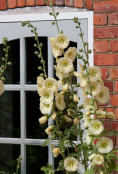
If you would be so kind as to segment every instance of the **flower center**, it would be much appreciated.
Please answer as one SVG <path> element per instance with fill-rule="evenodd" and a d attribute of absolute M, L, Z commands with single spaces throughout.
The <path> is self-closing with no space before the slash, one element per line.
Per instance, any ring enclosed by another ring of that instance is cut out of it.
<path fill-rule="evenodd" d="M 100 126 L 96 125 L 96 129 L 100 128 L 98 127 Z"/>
<path fill-rule="evenodd" d="M 65 41 L 62 39 L 61 38 L 60 43 L 63 43 Z"/>
<path fill-rule="evenodd" d="M 46 94 L 45 97 L 48 98 L 49 96 L 49 94 Z"/>
<path fill-rule="evenodd" d="M 91 73 L 93 77 L 94 76 L 97 74 L 94 72 Z"/>
<path fill-rule="evenodd" d="M 51 88 L 52 88 L 52 84 L 48 84 L 48 87 Z"/>
<path fill-rule="evenodd" d="M 72 54 L 70 51 L 68 54 L 69 58 Z"/>
<path fill-rule="evenodd" d="M 103 148 L 106 148 L 106 144 L 104 142 L 102 145 Z"/>
<path fill-rule="evenodd" d="M 100 97 L 102 98 L 104 94 L 102 93 L 104 92 L 100 92 Z"/>
<path fill-rule="evenodd" d="M 64 67 L 67 67 L 67 63 L 64 63 Z"/>

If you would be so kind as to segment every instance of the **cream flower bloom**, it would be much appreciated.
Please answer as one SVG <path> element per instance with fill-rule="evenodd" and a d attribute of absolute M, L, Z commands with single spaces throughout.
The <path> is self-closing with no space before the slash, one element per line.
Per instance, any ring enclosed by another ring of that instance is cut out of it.
<path fill-rule="evenodd" d="M 75 125 L 80 123 L 80 121 L 77 116 L 76 118 L 75 116 L 74 120 L 73 120 Z"/>
<path fill-rule="evenodd" d="M 83 116 L 84 123 L 84 127 L 87 128 L 90 122 L 90 118 L 88 116 L 87 117 L 85 113 Z"/>
<path fill-rule="evenodd" d="M 58 89 L 58 83 L 56 79 L 52 78 L 47 78 L 43 83 L 45 88 L 49 89 L 53 92 L 56 92 Z"/>
<path fill-rule="evenodd" d="M 69 38 L 67 38 L 69 37 L 64 34 L 57 34 L 59 35 L 55 36 L 54 41 L 55 46 L 59 48 L 59 49 L 63 49 L 67 48 L 70 42 Z"/>
<path fill-rule="evenodd" d="M 95 95 L 99 94 L 100 90 L 101 90 L 101 86 L 99 82 L 95 81 L 96 82 L 92 82 L 89 84 L 93 87 L 92 90 L 92 96 L 97 96 Z M 90 88 L 88 82 L 85 86 L 85 91 L 86 91 L 90 92 Z"/>
<path fill-rule="evenodd" d="M 92 98 L 85 98 L 83 102 L 83 106 L 85 107 L 85 110 L 90 112 L 93 113 L 93 109 L 92 111 L 90 111 L 90 108 L 93 108 L 94 110 L 94 108 L 90 103 L 92 100 Z M 96 108 L 96 105 L 95 106 Z"/>
<path fill-rule="evenodd" d="M 88 135 L 93 135 L 91 131 L 90 130 L 86 130 L 86 141 L 87 145 L 90 145 L 92 139 L 93 138 Z"/>
<path fill-rule="evenodd" d="M 64 166 L 65 170 L 69 172 L 73 172 L 77 171 L 77 170 L 79 166 L 79 162 L 76 158 L 72 157 L 69 157 L 65 159 L 64 162 Z"/>
<path fill-rule="evenodd" d="M 101 170 L 100 173 L 100 174 L 104 174 Z"/>
<path fill-rule="evenodd" d="M 77 95 L 78 94 L 74 94 L 74 101 L 77 102 L 79 101 L 79 99 Z"/>
<path fill-rule="evenodd" d="M 80 85 L 82 88 L 86 86 L 85 85 L 87 84 L 87 78 L 85 77 L 83 72 L 80 72 L 78 75 L 79 80 L 80 84 Z"/>
<path fill-rule="evenodd" d="M 40 82 L 42 83 L 44 80 L 44 78 L 40 76 L 38 76 L 37 79 L 37 83 Z"/>
<path fill-rule="evenodd" d="M 107 112 L 106 114 L 108 118 L 113 119 L 115 119 L 116 116 L 115 115 L 113 112 Z"/>
<path fill-rule="evenodd" d="M 63 80 L 63 78 L 69 77 L 69 73 L 63 73 L 58 70 L 56 70 L 56 76 L 61 80 Z"/>
<path fill-rule="evenodd" d="M 38 89 L 38 93 L 41 97 L 42 93 L 42 91 L 43 87 L 44 87 L 42 82 L 38 81 L 37 82 Z"/>
<path fill-rule="evenodd" d="M 97 141 L 96 146 L 97 148 L 100 153 L 109 153 L 113 148 L 113 142 L 110 138 L 104 137 L 102 137 Z"/>
<path fill-rule="evenodd" d="M 75 55 L 77 52 L 77 48 L 75 47 L 69 47 L 67 51 L 65 52 L 64 57 L 69 58 L 70 58 L 73 63 L 75 59 Z"/>
<path fill-rule="evenodd" d="M 61 110 L 64 110 L 65 107 L 64 96 L 59 93 L 58 93 L 56 97 L 55 96 L 56 104 L 57 108 Z"/>
<path fill-rule="evenodd" d="M 90 161 L 94 158 L 96 154 L 94 153 L 88 157 L 89 161 Z"/>
<path fill-rule="evenodd" d="M 52 154 L 53 152 L 54 157 L 57 157 L 59 155 L 60 151 L 61 150 L 57 147 L 54 147 L 51 143 Z"/>
<path fill-rule="evenodd" d="M 102 123 L 98 120 L 92 120 L 89 125 L 89 128 L 88 129 L 95 135 L 99 135 L 104 129 L 104 127 Z"/>
<path fill-rule="evenodd" d="M 79 73 L 76 71 L 74 71 L 73 74 L 75 77 L 79 77 Z"/>
<path fill-rule="evenodd" d="M 90 72 L 89 77 L 90 81 L 94 81 L 101 80 L 101 73 L 100 68 L 96 66 L 91 66 L 93 67 L 89 67 L 88 70 L 89 74 Z"/>
<path fill-rule="evenodd" d="M 57 63 L 57 70 L 58 70 L 63 73 L 68 73 L 72 71 L 73 71 L 73 64 L 71 60 L 72 59 L 65 58 L 63 57 L 59 59 Z"/>
<path fill-rule="evenodd" d="M 93 162 L 94 166 L 103 164 L 104 163 L 104 159 L 103 155 L 97 154 L 96 154 L 93 159 Z"/>
<path fill-rule="evenodd" d="M 54 127 L 52 126 L 48 127 L 45 131 L 48 135 L 51 135 L 51 131 L 52 131 Z"/>
<path fill-rule="evenodd" d="M 62 55 L 63 51 L 63 50 L 58 48 L 55 44 L 54 41 L 54 37 L 50 37 L 52 38 L 49 38 L 51 43 L 52 51 L 53 54 L 55 58 Z"/>
<path fill-rule="evenodd" d="M 65 117 L 65 121 L 68 122 L 72 122 L 72 119 L 66 116 Z"/>
<path fill-rule="evenodd" d="M 4 85 L 2 81 L 0 79 L 0 96 L 4 91 Z"/>
<path fill-rule="evenodd" d="M 97 116 L 100 118 L 104 118 L 106 116 L 106 112 L 100 109 L 95 112 L 100 115 Z"/>
<path fill-rule="evenodd" d="M 50 90 L 46 88 L 44 88 L 43 87 L 42 92 L 40 100 L 41 103 L 49 104 L 53 99 L 54 95 L 53 97 L 53 92 Z"/>
<path fill-rule="evenodd" d="M 65 84 L 64 86 L 63 84 L 62 91 L 64 92 L 68 90 L 69 88 L 69 84 Z"/>
<path fill-rule="evenodd" d="M 40 103 L 40 110 L 42 114 L 49 114 L 51 112 L 53 104 L 53 102 L 52 102 L 48 104 L 42 103 Z"/>
<path fill-rule="evenodd" d="M 95 97 L 100 103 L 104 103 L 103 104 L 108 102 L 110 98 L 109 89 L 107 87 L 103 86 L 102 86 L 100 91 L 99 94 L 98 93 Z"/>
<path fill-rule="evenodd" d="M 57 113 L 53 113 L 51 116 L 51 119 L 54 120 L 55 120 L 56 116 L 57 118 Z"/>
<path fill-rule="evenodd" d="M 46 116 L 42 116 L 44 117 L 39 118 L 39 122 L 40 124 L 44 124 L 48 119 L 48 117 Z"/>

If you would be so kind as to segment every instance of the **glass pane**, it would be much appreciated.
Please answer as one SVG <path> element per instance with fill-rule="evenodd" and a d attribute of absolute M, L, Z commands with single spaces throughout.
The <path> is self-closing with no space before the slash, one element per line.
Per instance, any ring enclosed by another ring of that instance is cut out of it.
<path fill-rule="evenodd" d="M 14 91 L 5 91 L 0 97 L 0 136 L 3 137 L 10 137 L 19 138 L 20 136 L 20 92 L 16 91 L 12 92 Z"/>
<path fill-rule="evenodd" d="M 27 119 L 26 124 L 26 137 L 28 138 L 43 139 L 47 138 L 48 137 L 46 133 L 45 134 L 45 130 L 48 126 L 48 122 L 47 122 L 44 124 L 39 124 L 39 123 L 38 119 L 43 116 L 42 115 L 42 114 L 39 109 L 39 96 L 36 91 L 32 92 L 28 92 L 30 91 L 26 92 L 26 121 Z"/>
<path fill-rule="evenodd" d="M 42 172 L 40 168 L 43 166 L 47 166 L 48 160 L 48 147 L 34 146 L 27 146 L 26 149 L 26 172 L 27 170 L 26 174 L 44 174 L 43 170 Z"/>
<path fill-rule="evenodd" d="M 6 84 L 19 84 L 20 82 L 20 41 L 18 38 L 17 40 L 9 41 L 8 44 L 10 47 L 10 49 L 8 54 L 9 58 L 8 56 L 8 63 L 9 61 L 13 63 L 12 64 L 11 66 L 7 66 L 6 70 L 5 71 L 4 77 L 6 78 L 5 83 Z M 3 50 L 3 48 L 5 48 L 1 43 L 0 48 L 0 65 L 4 63 L 1 59 L 3 56 L 4 58 L 5 52 Z"/>
<path fill-rule="evenodd" d="M 40 59 L 35 55 L 34 54 L 35 51 L 38 51 L 38 49 L 32 45 L 36 44 L 36 40 L 35 42 L 34 38 L 26 38 L 26 84 L 36 84 L 37 79 L 37 75 L 38 77 L 40 73 L 43 73 L 43 71 L 39 71 L 37 67 L 40 66 L 42 66 L 41 62 L 40 64 Z M 39 37 L 39 42 L 42 43 L 43 43 L 42 52 L 43 57 L 46 63 L 46 71 L 47 73 L 48 59 L 48 50 L 47 41 L 47 37 Z"/>
<path fill-rule="evenodd" d="M 15 172 L 16 172 L 17 160 L 18 156 L 19 158 L 20 152 L 20 145 L 3 144 L 2 144 L 0 144 L 0 171 L 7 172 L 5 173 L 9 172 L 7 173 L 12 174 Z"/>
<path fill-rule="evenodd" d="M 70 43 L 68 47 L 68 48 L 65 49 L 64 52 L 70 47 L 76 47 L 77 49 L 77 43 L 70 41 Z M 73 64 L 74 68 L 74 71 L 77 71 L 77 60 L 76 58 Z M 74 76 L 73 75 L 72 83 L 75 84 L 77 83 L 77 78 Z M 58 77 L 56 77 L 56 73 L 54 72 L 56 72 L 54 68 L 53 70 L 54 76 L 54 78 L 58 80 Z M 56 60 L 53 56 L 54 62 L 55 66 L 57 63 L 56 64 Z M 61 55 L 60 58 L 62 57 Z"/>

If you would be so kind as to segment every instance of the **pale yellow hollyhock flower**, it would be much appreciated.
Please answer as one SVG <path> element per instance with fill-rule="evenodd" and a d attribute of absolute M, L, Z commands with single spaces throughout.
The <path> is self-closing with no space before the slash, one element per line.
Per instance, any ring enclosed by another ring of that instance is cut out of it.
<path fill-rule="evenodd" d="M 2 81 L 0 79 L 0 96 L 4 91 L 4 85 Z"/>
<path fill-rule="evenodd" d="M 61 80 L 63 80 L 63 78 L 69 77 L 69 73 L 63 73 L 56 69 L 56 76 Z"/>
<path fill-rule="evenodd" d="M 63 51 L 63 50 L 58 48 L 55 44 L 54 41 L 54 37 L 50 37 L 49 39 L 50 39 L 52 50 L 52 52 L 55 58 L 62 55 Z"/>
<path fill-rule="evenodd" d="M 64 110 L 65 107 L 64 96 L 59 93 L 58 93 L 56 97 L 55 96 L 56 103 L 56 107 L 61 110 Z"/>
<path fill-rule="evenodd" d="M 79 80 L 80 84 L 80 85 L 83 89 L 86 85 L 87 83 L 87 78 L 85 77 L 83 72 L 80 72 L 78 75 Z"/>
<path fill-rule="evenodd" d="M 51 126 L 49 127 L 44 131 L 49 135 L 51 135 L 51 131 L 53 130 L 54 126 Z"/>
<path fill-rule="evenodd" d="M 101 170 L 100 173 L 100 174 L 104 174 Z"/>
<path fill-rule="evenodd" d="M 53 152 L 54 157 L 57 157 L 58 156 L 60 152 L 60 148 L 56 147 L 54 147 L 51 143 L 52 154 Z"/>
<path fill-rule="evenodd" d="M 59 49 L 63 49 L 67 48 L 70 42 L 69 37 L 64 34 L 59 34 L 55 36 L 54 41 L 55 46 L 59 48 Z"/>
<path fill-rule="evenodd" d="M 83 65 L 79 62 L 80 69 L 82 73 L 84 72 Z"/>
<path fill-rule="evenodd" d="M 101 137 L 97 142 L 96 144 L 97 150 L 101 153 L 109 153 L 113 148 L 113 141 L 109 138 L 105 137 Z"/>
<path fill-rule="evenodd" d="M 37 82 L 38 89 L 38 93 L 41 97 L 42 93 L 42 90 L 44 86 L 42 82 L 38 81 Z"/>
<path fill-rule="evenodd" d="M 53 104 L 53 102 L 52 102 L 48 104 L 40 103 L 40 110 L 42 114 L 49 114 L 51 112 Z"/>
<path fill-rule="evenodd" d="M 74 71 L 73 74 L 75 77 L 79 77 L 79 73 L 76 71 Z"/>
<path fill-rule="evenodd" d="M 115 119 L 116 116 L 115 115 L 113 112 L 106 112 L 107 117 L 111 119 Z"/>
<path fill-rule="evenodd" d="M 64 57 L 69 58 L 72 60 L 73 63 L 75 59 L 75 55 L 77 52 L 77 48 L 75 47 L 69 47 L 67 51 L 65 52 Z"/>
<path fill-rule="evenodd" d="M 106 112 L 100 109 L 95 112 L 100 115 L 97 116 L 100 118 L 104 118 L 106 116 Z"/>
<path fill-rule="evenodd" d="M 90 122 L 90 118 L 88 116 L 87 117 L 85 113 L 83 116 L 84 123 L 84 127 L 87 128 Z"/>
<path fill-rule="evenodd" d="M 99 154 L 96 154 L 93 159 L 93 166 L 100 165 L 104 163 L 104 159 L 103 155 Z"/>
<path fill-rule="evenodd" d="M 89 75 L 89 79 L 90 81 L 94 81 L 101 80 L 101 72 L 100 68 L 96 66 L 93 66 L 88 68 L 88 72 L 91 73 Z"/>
<path fill-rule="evenodd" d="M 42 116 L 44 117 L 39 118 L 39 122 L 40 124 L 44 124 L 48 119 L 48 117 L 46 116 Z"/>
<path fill-rule="evenodd" d="M 104 129 L 104 127 L 102 123 L 100 122 L 102 121 L 96 120 L 92 120 L 89 125 L 88 127 L 90 127 L 87 129 L 91 131 L 89 132 L 91 132 L 95 135 L 99 135 Z"/>
<path fill-rule="evenodd" d="M 57 63 L 57 70 L 63 73 L 68 73 L 72 71 L 73 71 L 73 64 L 71 60 L 72 59 L 65 58 L 63 57 L 59 59 Z"/>
<path fill-rule="evenodd" d="M 58 89 L 58 83 L 56 79 L 52 78 L 47 78 L 43 83 L 45 88 L 49 89 L 53 92 L 56 92 Z"/>
<path fill-rule="evenodd" d="M 78 94 L 74 94 L 74 101 L 77 102 L 79 101 L 79 99 L 77 95 Z"/>
<path fill-rule="evenodd" d="M 65 117 L 65 121 L 68 122 L 72 122 L 72 119 L 66 116 Z"/>
<path fill-rule="evenodd" d="M 54 95 L 53 97 L 53 93 L 50 89 L 44 88 L 43 87 L 41 96 L 40 101 L 42 103 L 49 104 L 53 99 Z"/>
<path fill-rule="evenodd" d="M 93 138 L 88 135 L 93 135 L 91 131 L 90 133 L 90 130 L 86 130 L 86 142 L 88 146 L 91 142 L 92 139 Z"/>
<path fill-rule="evenodd" d="M 75 125 L 80 123 L 80 120 L 76 117 L 75 116 L 74 120 L 73 120 Z"/>
<path fill-rule="evenodd" d="M 69 88 L 69 84 L 65 84 L 64 86 L 63 84 L 62 91 L 64 92 L 68 90 Z"/>
<path fill-rule="evenodd" d="M 95 95 L 99 94 L 100 90 L 101 90 L 101 86 L 99 82 L 95 81 L 96 82 L 92 82 L 89 84 L 93 87 L 92 90 L 92 96 L 97 96 Z M 88 83 L 85 85 L 85 91 L 91 92 L 90 91 L 90 87 Z"/>
<path fill-rule="evenodd" d="M 73 172 L 77 171 L 77 170 L 79 166 L 79 162 L 76 158 L 72 157 L 69 157 L 65 159 L 64 162 L 64 166 L 65 170 L 69 172 Z"/>
<path fill-rule="evenodd" d="M 100 89 L 99 95 L 98 93 L 95 97 L 99 102 L 104 104 L 108 102 L 110 98 L 109 89 L 107 87 L 103 86 L 101 86 L 101 91 Z"/>
<path fill-rule="evenodd" d="M 96 154 L 94 153 L 88 157 L 89 161 L 90 161 L 94 158 Z"/>
<path fill-rule="evenodd" d="M 55 120 L 55 119 L 57 115 L 57 113 L 53 113 L 51 116 L 51 119 L 54 120 Z"/>
<path fill-rule="evenodd" d="M 40 76 L 38 76 L 37 79 L 37 83 L 40 82 L 42 83 L 44 80 L 44 78 Z"/>
<path fill-rule="evenodd" d="M 85 98 L 83 102 L 83 106 L 85 107 L 85 110 L 90 112 L 91 113 L 93 113 L 94 110 L 89 111 L 91 110 L 89 109 L 92 108 L 94 109 L 94 108 L 90 103 L 92 100 L 92 98 Z M 95 103 L 95 107 L 96 109 L 96 105 Z"/>

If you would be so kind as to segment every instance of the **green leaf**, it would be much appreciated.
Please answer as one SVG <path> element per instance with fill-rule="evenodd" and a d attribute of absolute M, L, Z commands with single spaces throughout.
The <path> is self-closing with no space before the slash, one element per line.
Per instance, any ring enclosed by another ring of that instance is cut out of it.
<path fill-rule="evenodd" d="M 93 166 L 91 165 L 90 169 L 88 169 L 83 173 L 86 174 L 95 174 Z"/>
<path fill-rule="evenodd" d="M 108 163 L 108 167 L 107 170 L 113 170 L 118 171 L 118 163 L 116 166 L 116 162 L 113 160 L 111 160 L 110 164 L 108 161 L 107 165 Z"/>
<path fill-rule="evenodd" d="M 46 173 L 44 174 L 54 174 L 55 171 L 53 169 L 52 164 L 51 166 L 48 162 L 47 166 L 40 167 L 42 168 L 40 169 Z"/>
<path fill-rule="evenodd" d="M 45 142 L 41 145 L 43 147 L 47 145 L 48 143 L 49 145 L 50 139 L 48 137 Z"/>

